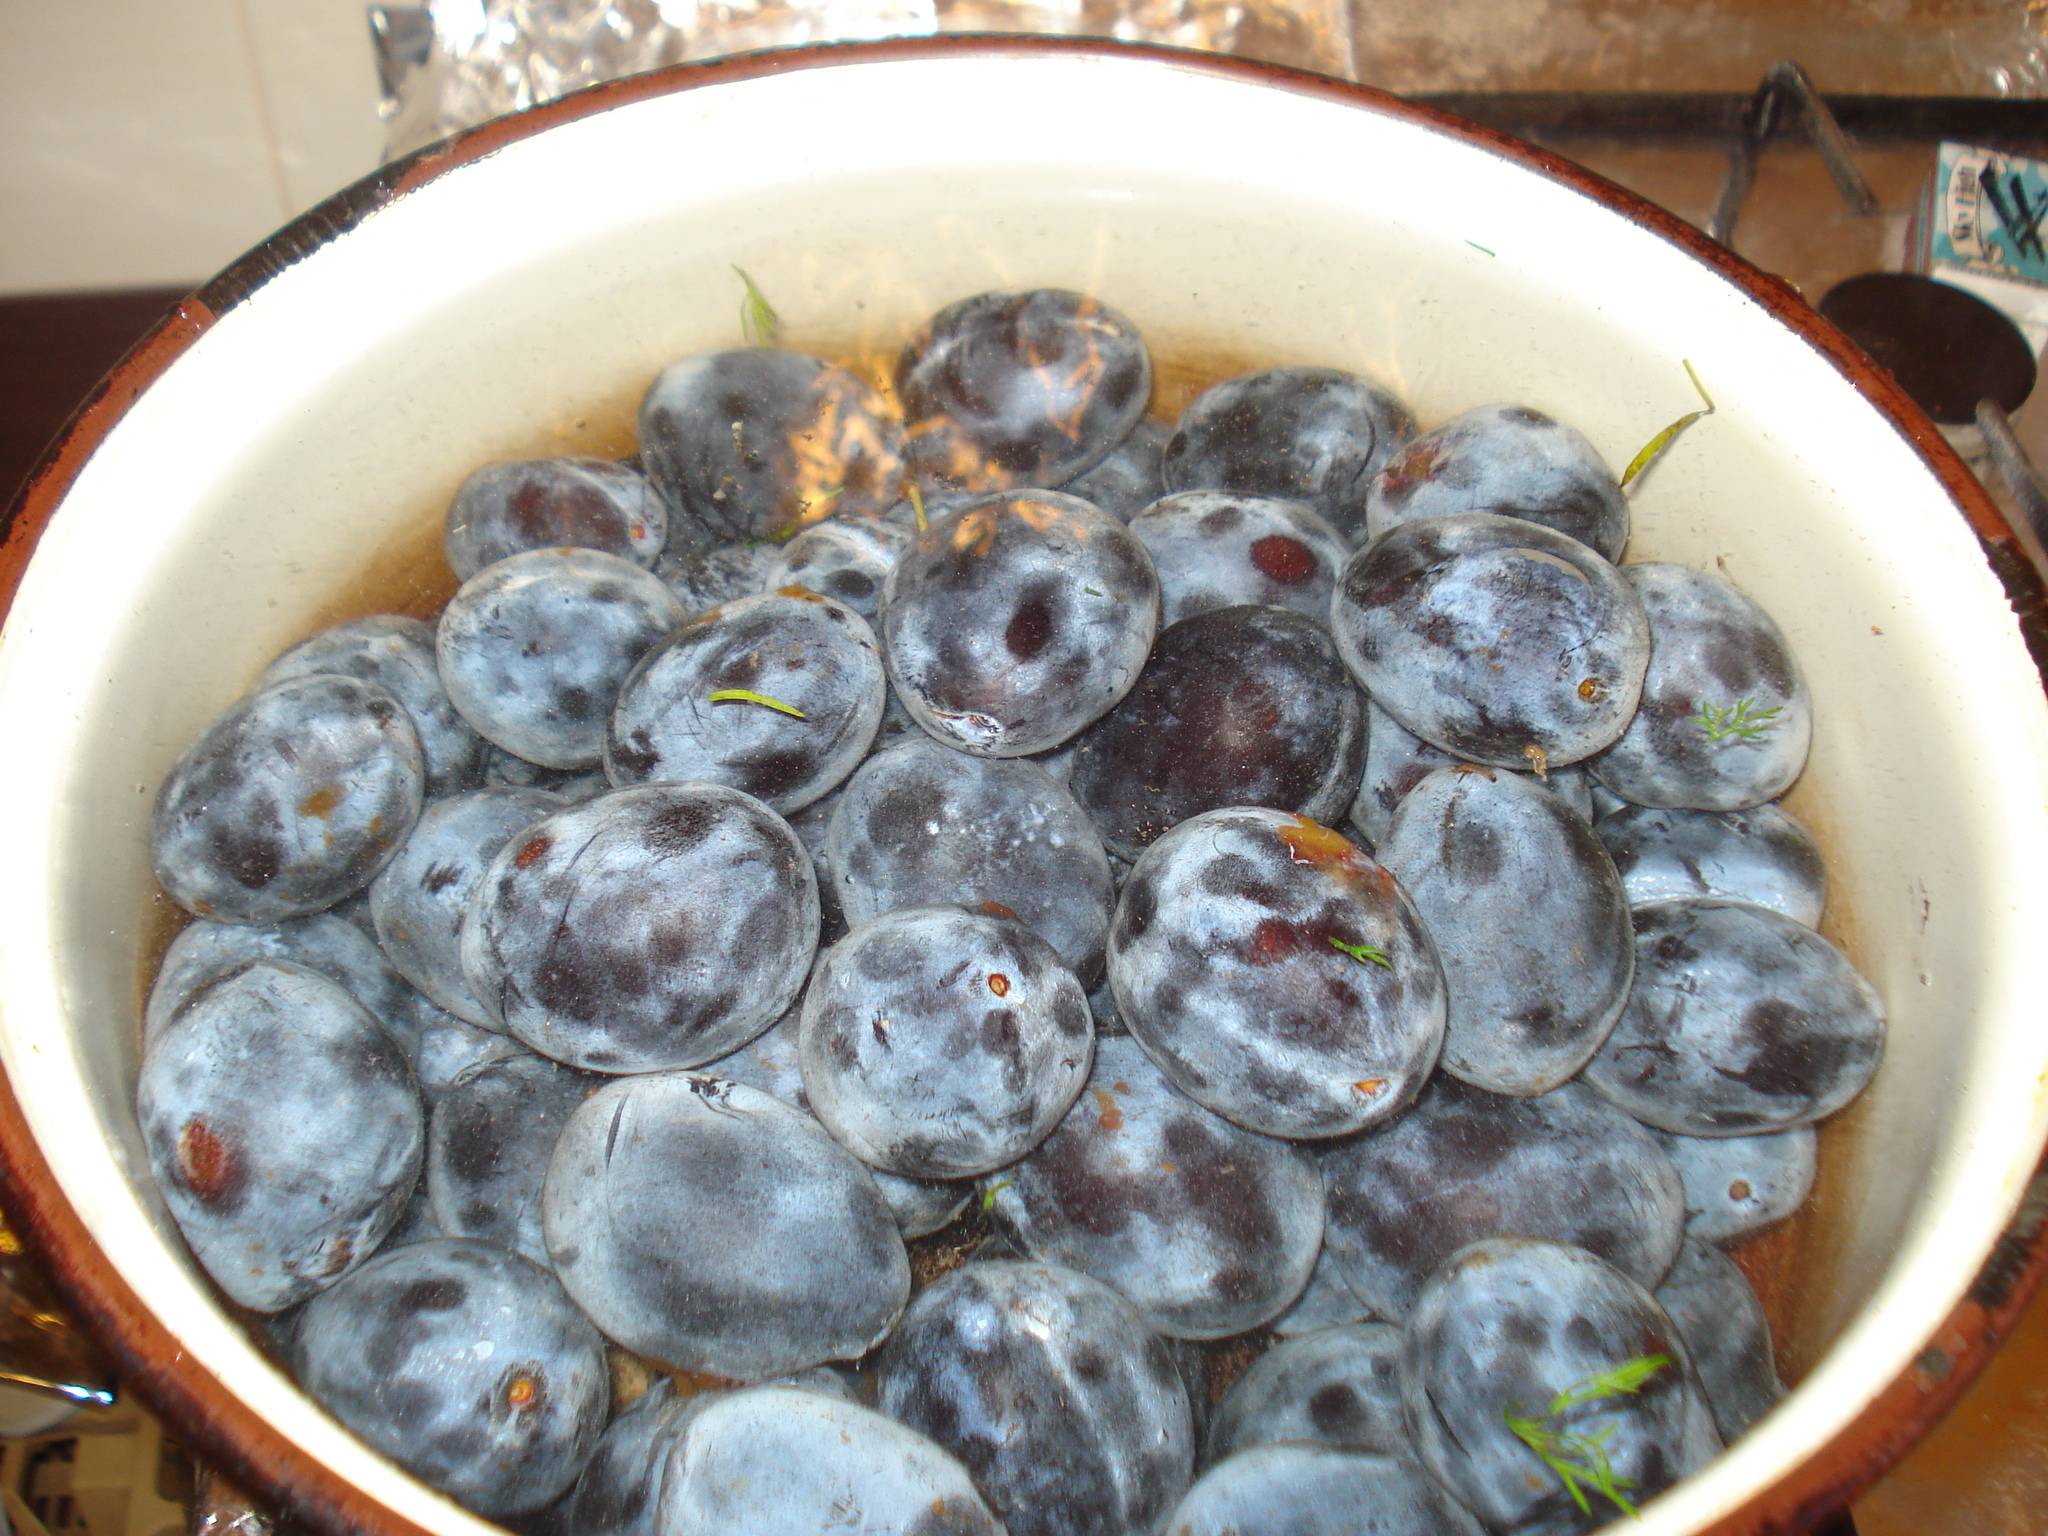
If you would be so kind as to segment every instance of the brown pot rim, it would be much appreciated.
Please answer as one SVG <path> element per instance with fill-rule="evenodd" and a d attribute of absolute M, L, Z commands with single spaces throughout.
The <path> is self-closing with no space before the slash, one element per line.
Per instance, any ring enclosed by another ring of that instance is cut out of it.
<path fill-rule="evenodd" d="M 599 112 L 688 89 L 850 64 L 972 56 L 1137 58 L 1356 107 L 1431 129 L 1573 190 L 1675 246 L 1746 293 L 1858 388 L 1924 462 L 1983 542 L 2023 549 L 2004 515 L 1939 432 L 1882 368 L 1819 316 L 1789 284 L 1753 266 L 1679 218 L 1581 166 L 1505 134 L 1376 89 L 1277 65 L 1179 49 L 1098 39 L 996 34 L 955 34 L 761 51 L 668 68 L 602 84 L 455 135 L 375 171 L 289 223 L 183 301 L 116 365 L 60 430 L 0 523 L 0 621 L 4 618 L 33 550 L 81 468 L 138 397 L 223 315 L 303 258 L 398 199 L 517 140 Z M 333 1533 L 428 1536 L 422 1529 L 356 1489 L 256 1415 L 213 1374 L 188 1364 L 176 1339 L 112 1266 L 57 1185 L 28 1128 L 11 1083 L 0 1077 L 0 1162 L 8 1214 L 41 1255 L 81 1321 L 106 1347 L 124 1384 L 146 1399 L 193 1450 L 287 1512 Z M 1843 1434 L 1707 1529 L 1716 1533 L 1801 1531 L 1835 1513 L 1892 1467 L 1958 1401 L 2048 1277 L 2048 1151 L 2015 1213 L 1963 1299 L 1927 1338 L 1913 1364 L 1881 1391 Z M 2035 604 L 2048 597 L 2048 578 L 2017 557 L 2021 597 Z"/>

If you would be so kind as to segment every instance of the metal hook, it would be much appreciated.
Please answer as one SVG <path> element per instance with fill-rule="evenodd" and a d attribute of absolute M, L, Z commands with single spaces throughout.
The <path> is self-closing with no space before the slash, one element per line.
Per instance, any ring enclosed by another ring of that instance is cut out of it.
<path fill-rule="evenodd" d="M 1878 199 L 1853 161 L 1850 146 L 1835 117 L 1799 63 L 1783 59 L 1771 67 L 1745 109 L 1742 132 L 1731 152 L 1729 169 L 1705 232 L 1720 244 L 1730 244 L 1741 207 L 1753 184 L 1760 150 L 1776 130 L 1787 99 L 1800 110 L 1809 136 L 1845 201 L 1857 214 L 1872 215 L 1879 211 Z"/>

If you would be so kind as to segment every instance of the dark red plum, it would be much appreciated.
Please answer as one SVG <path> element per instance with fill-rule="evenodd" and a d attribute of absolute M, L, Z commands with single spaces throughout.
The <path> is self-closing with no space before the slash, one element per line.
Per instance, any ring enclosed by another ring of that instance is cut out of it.
<path fill-rule="evenodd" d="M 444 552 L 459 581 L 466 581 L 490 563 L 520 553 L 554 546 L 594 549 L 651 569 L 669 537 L 667 508 L 645 477 L 630 464 L 584 456 L 489 463 L 472 472 L 457 490 L 444 523 Z"/>
<path fill-rule="evenodd" d="M 1612 856 L 1632 906 L 1670 900 L 1710 898 L 1738 901 L 1767 907 L 1810 927 L 1817 926 L 1824 904 L 1827 878 L 1820 851 L 1810 833 L 1779 805 L 1765 804 L 1747 810 L 1720 812 L 1628 806 L 1601 820 L 1596 830 Z"/>
<path fill-rule="evenodd" d="M 1349 546 L 1324 517 L 1300 503 L 1222 492 L 1189 492 L 1162 497 L 1129 520 L 1129 527 L 1151 556 L 1160 580 L 1163 624 L 1170 626 L 1194 614 L 1245 603 L 1293 609 L 1326 628 L 1335 581 L 1349 559 Z"/>
<path fill-rule="evenodd" d="M 1162 457 L 1173 428 L 1151 417 L 1142 417 L 1118 446 L 1098 464 L 1059 487 L 1068 494 L 1083 498 L 1126 523 L 1165 493 L 1162 477 Z"/>
<path fill-rule="evenodd" d="M 461 936 L 464 975 L 509 1033 L 543 1055 L 586 1070 L 616 1073 L 696 1066 L 729 1053 L 774 1022 L 802 989 L 817 941 L 820 908 L 810 861 L 788 825 L 753 797 L 722 786 L 701 783 L 620 789 L 536 823 L 503 846 L 475 889 Z"/>
<path fill-rule="evenodd" d="M 1168 1520 L 1171 1536 L 1483 1536 L 1484 1526 L 1406 1458 L 1357 1452 L 1324 1445 L 1291 1443 L 1256 1446 L 1216 1464 L 1192 1487 Z"/>
<path fill-rule="evenodd" d="M 1124 887 L 1112 931 L 1108 969 L 1123 1024 L 1178 1089 L 1218 1114 L 1265 1135 L 1324 1139 L 1364 1129 L 1398 1115 L 1423 1087 L 1443 1043 L 1446 1012 L 1444 972 L 1417 909 L 1392 875 L 1328 827 L 1280 812 L 1246 808 L 1210 812 L 1179 824 L 1146 851 Z"/>
<path fill-rule="evenodd" d="M 1811 1123 L 1838 1111 L 1860 1092 L 1877 1070 L 1885 1032 L 1884 1010 L 1876 993 L 1831 942 L 1781 914 L 1740 903 L 1685 900 L 1635 908 L 1636 979 L 1621 1020 L 1585 1071 L 1585 1080 L 1636 1118 L 1667 1132 L 1696 1136 L 1747 1136 Z"/>
<path fill-rule="evenodd" d="M 562 796 L 537 789 L 492 788 L 430 802 L 408 839 L 370 887 L 371 916 L 379 945 L 399 973 L 440 1008 L 472 1024 L 499 1027 L 493 1010 L 475 996 L 461 965 L 461 940 L 469 899 L 488 866 L 505 843 L 538 820 L 569 805 Z"/>
<path fill-rule="evenodd" d="M 144 1053 L 137 1088 L 137 1115 L 152 1171 L 169 1211 L 203 1268 L 232 1300 L 259 1313 L 281 1311 L 327 1288 L 371 1253 L 400 1217 L 418 1176 L 424 1128 L 419 1093 L 399 1046 L 371 1014 L 336 982 L 299 964 L 259 958 L 230 970 L 200 989 L 165 1025 Z"/>
<path fill-rule="evenodd" d="M 865 620 L 841 603 L 794 588 L 748 598 L 699 614 L 645 656 L 625 681 L 607 726 L 604 747 L 606 771 L 616 785 L 705 780 L 742 790 L 783 814 L 800 809 L 839 784 L 867 752 L 879 726 L 888 687 L 874 636 Z"/>
<path fill-rule="evenodd" d="M 836 1139 L 868 1165 L 917 1179 L 971 1178 L 1016 1161 L 1048 1135 L 1080 1093 L 1092 1056 L 1093 1026 L 1084 991 L 1048 944 L 1016 921 L 950 907 L 903 908 L 860 925 L 821 957 L 804 1002 L 801 1029 L 802 1077 L 809 1106 Z"/>
<path fill-rule="evenodd" d="M 1584 1247 L 1650 1289 L 1665 1275 L 1684 1235 L 1685 1209 L 1682 1182 L 1655 1136 L 1588 1089 L 1573 1083 L 1536 1098 L 1507 1098 L 1440 1077 L 1406 1115 L 1383 1129 L 1334 1147 L 1321 1158 L 1330 1214 L 1324 1242 L 1350 1288 L 1383 1318 L 1406 1319 L 1429 1277 L 1458 1250 L 1475 1241 L 1504 1236 L 1543 1238 Z"/>
<path fill-rule="evenodd" d="M 292 1360 L 301 1385 L 362 1439 L 424 1481 L 489 1518 L 537 1510 L 570 1489 L 600 1440 L 609 1404 L 608 1369 L 600 1336 L 544 1269 L 484 1242 L 441 1238 L 383 1253 L 307 1306 L 296 1330 Z"/>
<path fill-rule="evenodd" d="M 157 793 L 151 831 L 154 873 L 170 897 L 197 916 L 235 923 L 271 924 L 325 910 L 365 887 L 408 835 L 424 803 L 424 766 L 418 735 L 400 701 L 381 685 L 323 674 L 278 682 L 246 697 L 215 720 L 172 767 Z"/>
<path fill-rule="evenodd" d="M 1726 1243 L 1789 1218 L 1810 1195 L 1817 1171 L 1817 1134 L 1810 1125 L 1756 1136 L 1712 1137 L 1682 1136 L 1656 1132 L 1684 1185 L 1688 1236 L 1711 1243 Z"/>
<path fill-rule="evenodd" d="M 1129 1302 L 1105 1285 L 1071 1269 L 1046 1264 L 989 1262 L 956 1269 L 919 1295 L 883 1349 L 875 1369 L 877 1408 L 958 1456 L 1009 1536 L 1113 1536 L 1158 1530 L 1192 1476 L 1194 1449 L 1186 1391 L 1166 1348 Z"/>
<path fill-rule="evenodd" d="M 894 689 L 920 727 L 948 746 L 991 758 L 1021 756 L 1054 748 L 1106 713 L 1133 686 L 1158 631 L 1159 587 L 1149 557 L 1123 524 L 1085 502 L 1054 492 L 1030 491 L 980 498 L 919 534 L 887 579 L 880 629 Z"/>
<path fill-rule="evenodd" d="M 351 923 L 329 912 L 266 926 L 197 921 L 184 928 L 164 953 L 145 1007 L 143 1029 L 145 1049 L 158 1036 L 176 1012 L 204 986 L 250 959 L 277 959 L 304 966 L 336 982 L 369 1011 L 410 1054 L 415 1041 L 417 1020 L 405 980 L 389 965 L 376 943 Z"/>
<path fill-rule="evenodd" d="M 1373 1317 L 1372 1311 L 1351 1289 L 1343 1279 L 1326 1240 L 1319 1254 L 1307 1286 L 1288 1311 L 1271 1323 L 1270 1328 L 1275 1335 L 1286 1338 L 1368 1321 Z"/>
<path fill-rule="evenodd" d="M 1367 743 L 1363 778 L 1346 820 L 1374 847 L 1385 837 L 1389 824 L 1402 799 L 1436 769 L 1458 766 L 1463 760 L 1421 740 L 1370 699 L 1366 711 Z M 1590 778 L 1582 767 L 1550 769 L 1540 779 L 1529 773 L 1531 780 L 1542 785 L 1589 822 L 1594 819 Z"/>
<path fill-rule="evenodd" d="M 1034 1258 L 1089 1273 L 1132 1301 L 1156 1332 L 1180 1338 L 1225 1338 L 1258 1327 L 1283 1313 L 1307 1285 L 1325 1219 L 1321 1179 L 1307 1150 L 1239 1129 L 1178 1093 L 1128 1037 L 1098 1038 L 1089 1084 L 1059 1128 L 1025 1160 L 986 1181 L 995 1215 Z"/>
<path fill-rule="evenodd" d="M 1777 1373 L 1770 1332 L 1760 1301 L 1741 1270 L 1719 1250 L 1689 1238 L 1656 1295 L 1687 1343 L 1722 1440 L 1733 1443 L 1787 1394 Z"/>
<path fill-rule="evenodd" d="M 888 1335 L 909 1297 L 909 1265 L 894 1219 L 868 1172 L 805 1112 L 748 1086 L 697 1074 L 653 1073 L 613 1081 L 588 1098 L 570 1117 L 557 1142 L 542 1192 L 548 1254 L 571 1297 L 618 1344 L 661 1364 L 741 1380 L 758 1380 L 864 1354 Z"/>
<path fill-rule="evenodd" d="M 1691 1360 L 1678 1329 L 1647 1290 L 1591 1254 L 1565 1245 L 1516 1237 L 1472 1244 L 1439 1270 L 1424 1290 L 1404 1332 L 1400 1376 L 1406 1422 L 1427 1470 L 1495 1530 L 1585 1532 L 1604 1527 L 1624 1511 L 1588 1486 L 1582 1512 L 1558 1474 L 1509 1424 L 1510 1415 L 1551 1437 L 1574 1436 L 1551 1454 L 1582 1469 L 1596 1461 L 1585 1442 L 1599 1436 L 1598 1449 L 1625 1500 L 1639 1506 L 1711 1460 L 1721 1448 Z M 1660 1357 L 1669 1362 L 1635 1382 L 1635 1390 L 1559 1405 L 1619 1367 Z"/>
<path fill-rule="evenodd" d="M 1078 740 L 1068 764 L 1068 786 L 1113 852 L 1133 860 L 1171 827 L 1196 815 L 1232 807 L 1260 806 L 1332 823 L 1344 814 L 1358 785 L 1364 752 L 1364 699 L 1339 661 L 1326 629 L 1301 614 L 1273 607 L 1240 606 L 1201 613 L 1163 630 L 1140 678 L 1122 702 Z"/>
<path fill-rule="evenodd" d="M 1412 440 L 1383 466 L 1373 482 L 1367 506 L 1367 530 L 1373 538 L 1402 522 L 1444 515 L 1487 513 L 1528 520 L 1575 538 L 1611 562 L 1619 562 L 1630 531 L 1629 509 L 1616 476 L 1592 444 L 1577 430 L 1538 411 L 1520 406 L 1489 406 L 1471 410 Z"/>
<path fill-rule="evenodd" d="M 902 907 L 950 904 L 1019 920 L 1046 941 L 1085 985 L 1100 976 L 1112 905 L 1112 879 L 1102 844 L 1086 814 L 1061 784 L 1034 762 L 971 757 L 919 736 L 874 754 L 856 772 L 840 798 L 827 839 L 832 877 L 848 922 L 857 925 Z"/>
<path fill-rule="evenodd" d="M 1542 1094 L 1576 1075 L 1605 1040 L 1627 1000 L 1635 957 L 1627 896 L 1605 848 L 1589 823 L 1532 779 L 1494 769 L 1459 766 L 1433 772 L 1403 799 L 1377 849 L 1380 862 L 1402 883 L 1434 940 L 1448 988 L 1448 1022 L 1441 1062 L 1446 1073 L 1498 1094 Z"/>
<path fill-rule="evenodd" d="M 872 1410 L 799 1389 L 779 1385 L 723 1395 L 691 1416 L 665 1466 L 655 1529 L 663 1536 L 815 1536 L 842 1530 L 862 1536 L 1004 1536 L 1001 1524 L 985 1505 L 964 1467 L 930 1440 Z"/>
<path fill-rule="evenodd" d="M 1345 663 L 1378 704 L 1423 740 L 1464 760 L 1517 769 L 1561 767 L 1591 756 L 1617 741 L 1635 714 L 1652 648 L 1649 622 L 1634 589 L 1618 569 L 1575 540 L 1539 525 L 1488 513 L 1402 523 L 1354 555 L 1338 583 L 1330 623 Z"/>
<path fill-rule="evenodd" d="M 889 402 L 854 373 L 797 352 L 752 348 L 695 356 L 664 369 L 649 388 L 639 412 L 639 443 L 645 472 L 679 516 L 734 540 L 774 539 L 828 516 L 875 516 L 901 496 L 904 470 L 901 420 Z"/>
<path fill-rule="evenodd" d="M 1090 297 L 1062 289 L 983 293 L 951 304 L 934 315 L 905 346 L 895 367 L 895 384 L 906 416 L 906 453 L 913 473 L 926 484 L 952 491 L 999 491 L 1060 484 L 1096 466 L 1126 439 L 1143 415 L 1151 394 L 1151 361 L 1141 336 L 1127 317 Z"/>
<path fill-rule="evenodd" d="M 770 590 L 768 583 L 781 558 L 781 548 L 769 541 L 727 543 L 679 552 L 673 550 L 663 553 L 653 571 L 669 588 L 687 615 L 696 616 L 719 606 Z"/>
<path fill-rule="evenodd" d="M 705 1073 L 756 1088 L 811 1114 L 802 1079 L 800 1025 L 802 1005 L 799 1001 L 768 1030 L 733 1053 L 705 1067 Z M 934 1233 L 957 1217 L 973 1194 L 973 1186 L 969 1182 L 917 1179 L 868 1168 L 906 1240 Z"/>
<path fill-rule="evenodd" d="M 1255 1360 L 1225 1393 L 1212 1415 L 1204 1450 L 1204 1465 L 1212 1465 L 1253 1446 L 1291 1442 L 1319 1444 L 1389 1456 L 1409 1454 L 1397 1372 L 1402 1330 L 1385 1322 L 1336 1327 L 1282 1341 Z"/>
<path fill-rule="evenodd" d="M 425 771 L 425 794 L 431 798 L 471 788 L 480 782 L 489 745 L 457 712 L 440 678 L 436 657 L 434 627 L 421 620 L 397 615 L 377 615 L 335 625 L 284 652 L 262 675 L 258 687 L 312 675 L 344 675 L 385 688 L 403 705 L 419 738 Z"/>
<path fill-rule="evenodd" d="M 833 518 L 806 528 L 783 546 L 763 577 L 762 590 L 775 591 L 794 584 L 842 603 L 871 623 L 877 619 L 887 576 L 911 541 L 912 532 L 880 518 Z"/>
<path fill-rule="evenodd" d="M 1625 733 L 1588 766 L 1600 781 L 1632 804 L 1720 811 L 1743 810 L 1777 798 L 1791 786 L 1805 765 L 1812 734 L 1812 698 L 1793 653 L 1774 621 L 1753 600 L 1719 575 L 1676 565 L 1632 564 L 1623 573 L 1648 614 L 1651 641 L 1650 660 L 1638 710 Z"/>
<path fill-rule="evenodd" d="M 1414 432 L 1416 422 L 1406 406 L 1385 388 L 1355 374 L 1327 368 L 1285 366 L 1244 375 L 1215 384 L 1188 405 L 1165 449 L 1161 476 L 1168 492 L 1209 490 L 1303 502 L 1322 515 L 1353 546 L 1365 541 L 1367 496 L 1374 474 Z"/>
<path fill-rule="evenodd" d="M 571 1113 L 601 1081 L 528 1052 L 476 1065 L 457 1078 L 436 1098 L 430 1118 L 423 1175 L 439 1226 L 447 1235 L 481 1239 L 543 1265 L 549 1264 L 541 1223 L 541 1189 L 555 1141 Z"/>
<path fill-rule="evenodd" d="M 457 590 L 442 613 L 436 638 L 440 674 L 458 710 L 482 735 L 509 752 L 544 767 L 573 768 L 595 764 L 601 755 L 605 722 L 625 678 L 646 652 L 683 622 L 684 608 L 658 577 L 622 559 L 590 550 L 547 549 L 514 556 L 487 567 Z"/>

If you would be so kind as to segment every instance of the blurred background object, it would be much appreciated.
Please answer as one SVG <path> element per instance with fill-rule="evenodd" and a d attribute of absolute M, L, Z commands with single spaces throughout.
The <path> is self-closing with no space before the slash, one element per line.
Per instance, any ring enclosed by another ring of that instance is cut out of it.
<path fill-rule="evenodd" d="M 0 497 L 7 497 L 92 382 L 187 290 L 277 227 L 382 162 L 463 126 L 632 70 L 775 44 L 953 31 L 1057 32 L 1200 47 L 1312 69 L 1425 100 L 1518 134 L 1585 164 L 1701 226 L 1731 227 L 1734 248 L 1814 299 L 1859 273 L 1938 266 L 1933 210 L 1983 154 L 2048 156 L 2048 0 L 1359 0 L 726 0 L 456 0 L 368 8 L 359 0 L 100 1 L 92 7 L 0 0 L 0 57 L 10 65 L 0 108 L 0 386 Z M 0 1380 L 29 1378 L 41 1388 L 0 1393 L 0 1497 L 15 1529 L 153 1536 L 182 1526 L 187 1507 L 212 1536 L 253 1536 L 252 1513 L 229 1486 L 194 1487 L 193 1469 L 136 1405 L 90 1406 L 112 1385 L 43 1291 L 30 1261 L 0 1240 Z M 2016 1338 L 1942 1427 L 1857 1506 L 1863 1536 L 2023 1536 L 2048 1522 L 2048 1306 L 2037 1304 Z M 1795 99 L 1760 117 L 1756 89 L 1782 60 L 1797 60 L 1839 118 L 1867 197 L 1846 197 Z M 2048 285 L 2022 283 L 1999 297 L 2037 348 L 2048 331 Z M 2018 440 L 2042 460 L 2048 412 L 2036 399 L 2014 413 Z M 2038 655 L 2048 656 L 2048 615 L 2024 614 Z M 1981 461 L 1983 442 L 1964 426 L 1957 445 Z M 1395 181 L 1400 167 L 1360 168 Z"/>
<path fill-rule="evenodd" d="M 778 43 L 969 30 L 1094 34 L 1201 47 L 1320 70 L 1400 93 L 1747 94 L 1776 59 L 1797 59 L 1831 95 L 2025 102 L 2048 93 L 2048 7 L 2036 0 L 1546 0 L 744 0 L 433 0 L 429 5 L 366 7 L 362 0 L 99 1 L 89 7 L 11 0 L 0 6 L 0 56 L 12 65 L 0 105 L 0 201 L 12 214 L 0 236 L 0 293 L 189 282 L 212 272 L 286 220 L 377 165 L 388 147 L 411 149 L 443 129 L 639 67 Z"/>

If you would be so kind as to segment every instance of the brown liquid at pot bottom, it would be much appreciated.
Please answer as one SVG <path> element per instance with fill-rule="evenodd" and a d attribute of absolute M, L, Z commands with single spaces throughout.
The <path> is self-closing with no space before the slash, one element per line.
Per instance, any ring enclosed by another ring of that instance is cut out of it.
<path fill-rule="evenodd" d="M 1819 1127 L 1819 1170 L 1812 1198 L 1789 1221 L 1727 1249 L 1755 1287 L 1769 1321 L 1781 1376 L 1793 1386 L 1819 1361 L 1846 1319 L 1839 1303 L 1840 1273 L 1862 1160 L 1864 1100 Z M 307 618 L 306 634 L 351 618 L 395 612 L 432 621 L 459 585 L 442 555 L 442 529 L 450 491 L 422 505 L 405 532 L 377 549 L 363 567 Z M 580 455 L 623 459 L 637 451 L 637 411 L 645 381 L 631 381 L 609 397 L 566 415 L 524 445 L 527 456 Z M 1195 341 L 1152 345 L 1155 378 L 1149 414 L 1170 424 L 1196 395 L 1214 383 L 1277 361 Z M 992 1230 L 988 1217 L 971 1198 L 965 1212 L 944 1230 L 908 1243 L 915 1292 L 965 1263 Z M 667 1375 L 685 1393 L 732 1385 L 718 1378 L 664 1369 L 611 1348 L 615 1409 L 642 1396 L 656 1375 Z M 168 945 L 191 918 L 153 888 L 145 918 L 136 1017 Z M 1212 1404 L 1273 1339 L 1264 1329 L 1201 1346 Z M 889 394 L 894 349 L 855 354 L 808 335 L 783 341 L 818 356 L 833 357 Z M 1858 926 L 1833 888 L 1821 930 L 1859 961 Z M 1800 785 L 1788 799 L 1827 854 L 1832 840 L 1818 797 L 1802 795 Z M 243 1318 L 259 1350 L 275 1354 L 256 1318 L 222 1302 Z"/>

